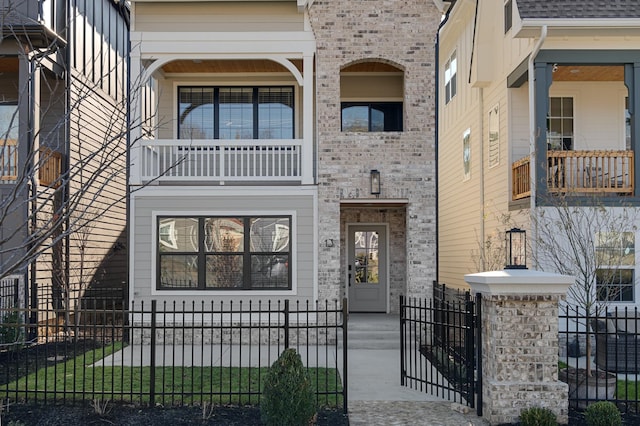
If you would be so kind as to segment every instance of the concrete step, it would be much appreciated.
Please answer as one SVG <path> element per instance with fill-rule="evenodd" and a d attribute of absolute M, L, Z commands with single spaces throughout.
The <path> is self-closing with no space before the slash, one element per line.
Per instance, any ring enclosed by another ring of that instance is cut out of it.
<path fill-rule="evenodd" d="M 371 331 L 373 330 L 360 330 L 354 331 L 350 329 L 348 333 L 348 348 L 359 349 L 400 349 L 400 338 L 399 331 L 393 330 Z M 340 347 L 342 341 L 340 339 Z"/>

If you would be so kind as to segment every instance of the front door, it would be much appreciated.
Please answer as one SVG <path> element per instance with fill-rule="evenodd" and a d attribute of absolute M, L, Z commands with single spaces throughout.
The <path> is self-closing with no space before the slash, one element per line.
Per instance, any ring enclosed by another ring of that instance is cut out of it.
<path fill-rule="evenodd" d="M 348 229 L 348 275 L 347 279 L 349 306 L 350 312 L 387 312 L 387 277 L 386 226 L 382 225 L 350 225 Z"/>

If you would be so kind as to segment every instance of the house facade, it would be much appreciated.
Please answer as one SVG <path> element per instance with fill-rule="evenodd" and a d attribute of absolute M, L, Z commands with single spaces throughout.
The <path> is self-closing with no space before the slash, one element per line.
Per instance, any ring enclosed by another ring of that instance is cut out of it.
<path fill-rule="evenodd" d="M 144 83 L 144 88 L 132 94 L 130 169 L 130 300 L 137 302 L 263 301 L 288 299 L 300 303 L 348 300 L 351 312 L 398 312 L 398 295 L 428 295 L 435 277 L 435 69 L 434 38 L 442 13 L 442 2 L 416 1 L 391 7 L 383 2 L 349 3 L 334 1 L 235 1 L 153 2 L 142 0 L 131 2 L 131 80 Z"/>
<path fill-rule="evenodd" d="M 0 12 L 2 29 L 0 67 L 0 127 L 2 136 L 0 150 L 0 276 L 15 278 L 25 287 L 20 289 L 20 306 L 71 308 L 75 302 L 97 288 L 117 289 L 115 297 L 122 298 L 126 276 L 125 235 L 126 205 L 126 112 L 128 32 L 128 10 L 122 2 L 109 0 L 89 1 L 1 1 Z M 14 290 L 3 288 L 3 298 Z"/>
<path fill-rule="evenodd" d="M 592 253 L 622 253 L 617 264 L 599 263 L 597 273 L 615 269 L 617 277 L 608 283 L 619 289 L 613 301 L 625 306 L 640 302 L 637 281 L 639 263 L 634 252 L 638 237 L 638 164 L 634 154 L 640 147 L 640 61 L 640 8 L 637 2 L 560 2 L 506 0 L 493 2 L 454 2 L 439 32 L 439 62 L 440 66 L 438 139 L 439 189 L 439 281 L 453 286 L 464 287 L 463 274 L 501 268 L 504 264 L 504 232 L 515 225 L 527 231 L 528 249 L 527 266 L 553 271 L 553 265 L 543 262 L 541 225 L 560 221 L 560 230 L 576 225 L 585 227 Z M 558 217 L 559 205 L 589 213 L 598 210 L 613 218 L 607 223 L 583 223 Z M 610 222 L 621 223 L 614 230 Z"/>

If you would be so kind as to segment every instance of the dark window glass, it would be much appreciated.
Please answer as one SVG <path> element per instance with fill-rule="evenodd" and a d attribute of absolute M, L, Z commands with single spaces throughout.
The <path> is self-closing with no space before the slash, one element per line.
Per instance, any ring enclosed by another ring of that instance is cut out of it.
<path fill-rule="evenodd" d="M 599 301 L 620 302 L 634 302 L 634 269 L 598 269 L 596 273 L 597 293 Z"/>
<path fill-rule="evenodd" d="M 401 102 L 356 103 L 346 102 L 342 104 L 342 132 L 371 132 L 394 131 L 402 131 L 402 116 L 403 114 Z"/>
<path fill-rule="evenodd" d="M 508 0 L 504 5 L 504 32 L 506 33 L 511 29 L 512 25 L 512 0 Z"/>

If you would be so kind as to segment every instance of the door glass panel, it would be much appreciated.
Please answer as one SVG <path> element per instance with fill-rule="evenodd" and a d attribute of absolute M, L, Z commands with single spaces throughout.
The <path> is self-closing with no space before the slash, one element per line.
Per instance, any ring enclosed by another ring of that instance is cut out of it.
<path fill-rule="evenodd" d="M 354 232 L 355 242 L 355 283 L 360 284 L 364 283 L 371 284 L 379 284 L 379 264 L 378 241 L 378 232 Z"/>

